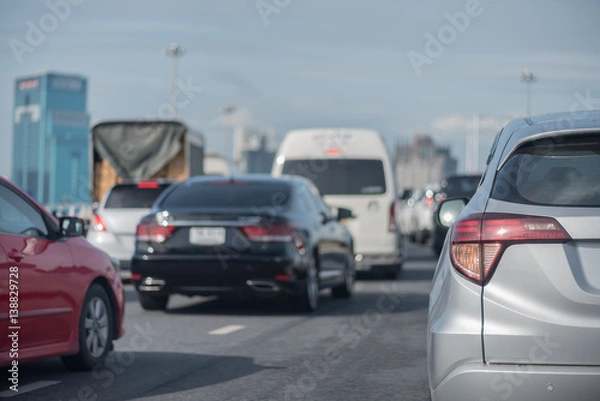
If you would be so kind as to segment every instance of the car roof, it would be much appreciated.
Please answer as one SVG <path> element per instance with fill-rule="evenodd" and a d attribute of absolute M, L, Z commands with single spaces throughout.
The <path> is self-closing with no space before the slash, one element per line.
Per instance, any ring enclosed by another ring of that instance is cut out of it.
<path fill-rule="evenodd" d="M 558 136 L 578 135 L 582 133 L 590 132 L 591 133 L 600 132 L 600 110 L 586 110 L 569 112 L 551 113 L 516 119 L 509 122 L 503 130 L 502 136 L 504 144 L 498 167 L 502 166 L 512 152 L 524 142 L 539 138 Z"/>
<path fill-rule="evenodd" d="M 508 124 L 506 128 L 515 127 L 512 131 L 513 139 L 520 139 L 540 133 L 558 132 L 565 133 L 572 131 L 579 131 L 589 129 L 600 129 L 600 110 L 592 110 L 588 111 L 581 111 L 543 114 L 514 120 Z"/>
<path fill-rule="evenodd" d="M 159 184 L 171 184 L 177 181 L 175 181 L 175 180 L 163 178 L 159 178 L 157 179 L 143 179 L 139 180 L 133 179 L 128 179 L 124 180 L 120 183 L 115 184 L 114 186 L 127 185 L 137 185 L 140 183 L 155 182 Z"/>
<path fill-rule="evenodd" d="M 221 176 L 197 176 L 191 177 L 183 181 L 184 182 L 200 183 L 219 182 L 231 182 L 233 183 L 237 181 L 242 182 L 247 182 L 263 184 L 267 184 L 288 183 L 292 184 L 302 182 L 307 182 L 308 180 L 302 177 L 291 175 L 284 175 L 280 177 L 274 177 L 268 174 L 239 174 L 241 175 Z"/>

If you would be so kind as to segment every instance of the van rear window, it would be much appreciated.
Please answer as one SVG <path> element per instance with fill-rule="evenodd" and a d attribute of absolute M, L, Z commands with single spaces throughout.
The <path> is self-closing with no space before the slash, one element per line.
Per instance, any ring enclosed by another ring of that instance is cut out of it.
<path fill-rule="evenodd" d="M 286 160 L 283 166 L 282 174 L 298 175 L 311 179 L 323 195 L 365 195 L 382 194 L 386 192 L 386 185 L 383 164 L 381 160 L 359 159 L 306 159 L 302 160 Z"/>

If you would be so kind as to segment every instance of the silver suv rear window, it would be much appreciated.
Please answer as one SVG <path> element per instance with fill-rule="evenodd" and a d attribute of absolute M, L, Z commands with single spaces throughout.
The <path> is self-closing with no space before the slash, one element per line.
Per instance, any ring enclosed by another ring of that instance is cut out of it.
<path fill-rule="evenodd" d="M 154 203 L 159 196 L 170 184 L 164 184 L 162 183 L 155 186 L 147 186 L 136 184 L 121 184 L 114 187 L 112 189 L 108 195 L 104 207 L 105 209 L 130 208 L 151 208 Z"/>
<path fill-rule="evenodd" d="M 494 199 L 516 203 L 555 206 L 594 207 L 600 206 L 600 135 L 563 136 L 543 139 L 529 142 L 523 145 L 514 153 L 497 174 L 492 193 Z"/>

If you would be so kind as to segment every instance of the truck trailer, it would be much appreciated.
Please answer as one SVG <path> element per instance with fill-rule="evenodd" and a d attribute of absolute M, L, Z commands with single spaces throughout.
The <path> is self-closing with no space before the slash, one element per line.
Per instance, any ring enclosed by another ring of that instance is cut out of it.
<path fill-rule="evenodd" d="M 105 192 L 112 186 L 127 181 L 134 181 L 164 179 L 178 181 L 192 176 L 204 174 L 204 139 L 201 134 L 192 130 L 184 122 L 173 120 L 122 120 L 120 121 L 104 121 L 96 124 L 91 128 L 90 149 L 91 173 L 90 182 L 92 201 L 96 203 L 101 201 Z"/>

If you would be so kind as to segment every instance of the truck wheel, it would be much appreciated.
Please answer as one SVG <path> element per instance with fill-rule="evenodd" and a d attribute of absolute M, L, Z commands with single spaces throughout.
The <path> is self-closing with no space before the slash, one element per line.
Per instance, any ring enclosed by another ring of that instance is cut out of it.
<path fill-rule="evenodd" d="M 61 358 L 64 365 L 70 370 L 92 370 L 103 363 L 111 349 L 115 331 L 112 307 L 107 294 L 103 287 L 97 284 L 93 284 L 88 291 L 85 297 L 82 307 L 79 322 L 79 352 L 74 355 L 65 356 Z"/>
<path fill-rule="evenodd" d="M 169 299 L 169 295 L 151 295 L 143 293 L 138 293 L 139 299 L 141 305 L 144 310 L 166 310 L 167 304 Z"/>

